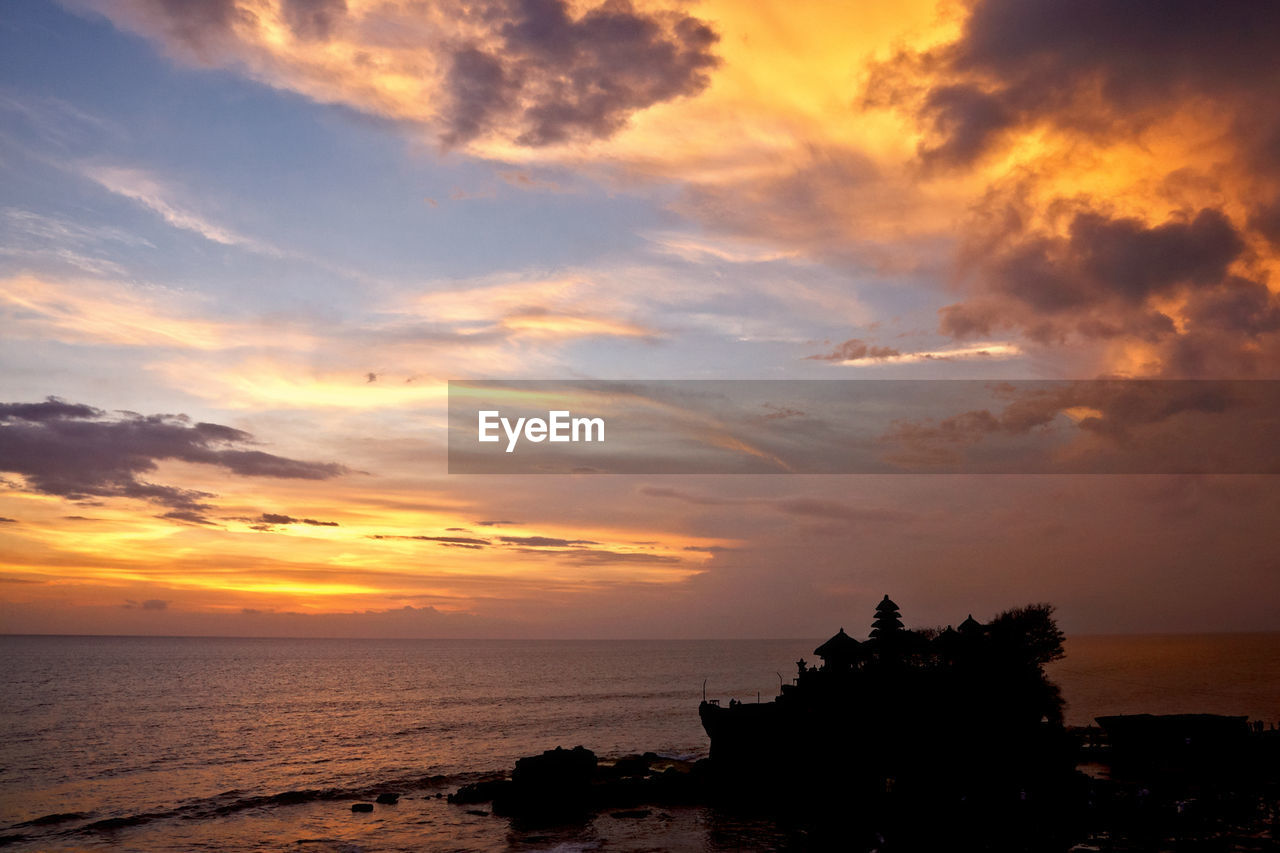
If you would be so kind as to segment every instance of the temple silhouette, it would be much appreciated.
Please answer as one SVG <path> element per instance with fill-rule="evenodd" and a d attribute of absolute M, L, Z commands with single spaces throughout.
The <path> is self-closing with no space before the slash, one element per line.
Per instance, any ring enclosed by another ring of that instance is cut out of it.
<path fill-rule="evenodd" d="M 908 630 L 898 605 L 885 595 L 877 605 L 865 640 L 840 630 L 813 650 L 818 663 L 798 659 L 794 676 L 771 702 L 703 699 L 698 712 L 711 741 L 710 757 L 692 762 L 647 751 L 602 762 L 586 747 L 558 748 L 518 760 L 509 778 L 474 781 L 448 797 L 459 806 L 492 801 L 493 812 L 530 826 L 585 820 L 608 809 L 614 819 L 645 819 L 650 807 L 711 806 L 717 814 L 770 815 L 786 849 L 1055 851 L 1090 849 L 1137 850 L 1271 849 L 1256 842 L 1275 838 L 1280 791 L 1280 733 L 1243 717 L 1206 714 L 1100 716 L 1097 727 L 1064 727 L 1060 692 L 1045 674 L 1044 665 L 1063 656 L 1063 636 L 1047 603 L 1005 610 L 984 624 L 970 615 L 955 627 Z"/>
<path fill-rule="evenodd" d="M 1052 607 L 1041 603 L 1005 611 L 984 625 L 970 615 L 956 628 L 907 630 L 899 606 L 886 595 L 876 606 L 867 639 L 857 640 L 842 629 L 813 651 L 820 664 L 797 660 L 795 677 L 772 702 L 702 701 L 698 713 L 711 742 L 711 765 L 726 789 L 749 786 L 776 794 L 819 801 L 826 796 L 844 802 L 873 802 L 886 795 L 915 802 L 1025 803 L 1056 798 L 1072 776 L 1073 760 L 1062 722 L 1062 701 L 1057 687 L 1045 676 L 1043 665 L 1062 656 L 1063 637 L 1052 617 Z"/>

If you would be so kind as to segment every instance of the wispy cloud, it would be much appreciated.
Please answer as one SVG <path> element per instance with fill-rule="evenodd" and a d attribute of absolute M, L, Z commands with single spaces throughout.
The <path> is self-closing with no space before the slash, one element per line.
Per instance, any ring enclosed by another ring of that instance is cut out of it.
<path fill-rule="evenodd" d="M 646 236 L 656 251 L 676 256 L 690 262 L 700 263 L 710 261 L 734 263 L 764 263 L 801 257 L 803 253 L 794 249 L 786 250 L 745 240 L 728 237 L 710 237 L 672 232 L 656 232 Z"/>
<path fill-rule="evenodd" d="M 1010 342 L 991 342 L 907 352 L 902 352 L 893 348 L 867 345 L 854 338 L 829 353 L 806 357 L 812 360 L 822 360 L 836 365 L 853 366 L 872 364 L 905 364 L 938 361 L 1004 360 L 1020 357 L 1024 351 L 1018 344 Z"/>
<path fill-rule="evenodd" d="M 210 350 L 231 349 L 238 347 L 283 348 L 310 347 L 314 341 L 312 333 L 280 324 L 269 329 L 259 325 L 207 318 L 211 304 L 199 295 L 177 292 L 159 286 L 143 286 L 120 281 L 88 279 L 61 279 L 24 275 L 0 280 L 0 305 L 7 309 L 10 335 L 27 338 L 47 338 L 75 344 Z"/>
<path fill-rule="evenodd" d="M 282 251 L 264 242 L 214 222 L 176 200 L 176 191 L 142 170 L 123 167 L 84 165 L 81 170 L 83 175 L 110 192 L 136 202 L 157 214 L 171 226 L 197 234 L 209 241 L 223 245 L 243 248 L 259 253 L 278 257 L 283 255 Z"/>
<path fill-rule="evenodd" d="M 10 207 L 0 211 L 0 231 L 4 236 L 4 245 L 0 247 L 0 255 L 14 259 L 27 266 L 34 264 L 44 267 L 68 267 L 90 275 L 123 277 L 127 275 L 126 267 L 111 256 L 121 248 L 154 248 L 149 241 L 113 226 L 82 224 L 60 216 L 46 215 L 29 210 Z"/>

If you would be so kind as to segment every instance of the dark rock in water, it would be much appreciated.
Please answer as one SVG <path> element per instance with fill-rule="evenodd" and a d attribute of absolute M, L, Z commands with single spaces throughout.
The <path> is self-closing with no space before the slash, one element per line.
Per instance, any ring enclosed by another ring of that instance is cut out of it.
<path fill-rule="evenodd" d="M 392 805 L 397 804 L 400 797 L 400 795 L 396 793 L 382 793 L 377 796 L 375 802 L 379 804 Z"/>
<path fill-rule="evenodd" d="M 580 746 L 570 750 L 559 748 L 519 760 L 509 780 L 491 779 L 463 786 L 449 796 L 449 802 L 460 805 L 492 802 L 492 814 L 513 818 L 525 829 L 543 823 L 559 823 L 584 819 L 595 813 L 621 809 L 613 815 L 623 820 L 649 817 L 650 811 L 640 806 L 705 804 L 709 801 L 713 776 L 706 761 L 696 763 L 660 758 L 652 753 L 628 756 L 611 765 L 600 765 L 591 751 Z M 652 765 L 659 761 L 660 772 Z"/>
<path fill-rule="evenodd" d="M 490 815 L 490 812 L 480 809 L 469 809 L 465 812 L 470 815 L 486 817 Z"/>
<path fill-rule="evenodd" d="M 598 762 L 595 753 L 581 746 L 568 750 L 561 747 L 518 760 L 512 774 L 510 784 L 494 797 L 494 813 L 499 814 L 553 818 L 589 812 L 592 802 L 592 783 L 597 774 Z"/>
<path fill-rule="evenodd" d="M 444 797 L 444 793 L 437 792 L 434 796 L 435 799 L 440 799 Z"/>
<path fill-rule="evenodd" d="M 372 812 L 375 806 L 371 803 L 356 803 L 351 806 L 351 812 Z"/>
<path fill-rule="evenodd" d="M 511 778 L 517 786 L 526 787 L 545 784 L 560 785 L 588 785 L 596 771 L 598 764 L 596 754 L 580 745 L 569 750 L 560 747 L 545 751 L 541 755 L 526 757 L 518 760 Z"/>
<path fill-rule="evenodd" d="M 505 793 L 511 785 L 510 781 L 498 779 L 499 780 L 487 780 L 462 786 L 455 792 L 448 795 L 448 802 L 459 805 L 471 804 L 485 802 L 491 802 Z"/>
<path fill-rule="evenodd" d="M 627 756 L 616 761 L 612 769 L 614 774 L 620 777 L 642 777 L 649 772 L 651 762 L 657 758 L 652 752 L 642 756 Z"/>

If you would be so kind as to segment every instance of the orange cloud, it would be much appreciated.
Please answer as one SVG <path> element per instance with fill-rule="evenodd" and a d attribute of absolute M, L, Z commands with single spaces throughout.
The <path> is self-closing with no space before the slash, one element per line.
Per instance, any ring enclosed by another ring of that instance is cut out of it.
<path fill-rule="evenodd" d="M 269 348 L 304 348 L 314 345 L 314 335 L 300 329 L 204 319 L 210 303 L 203 298 L 157 286 L 141 286 L 119 281 L 88 279 L 65 280 L 29 275 L 0 279 L 0 306 L 7 307 L 9 335 L 37 339 L 52 339 L 74 344 L 191 349 L 204 351 L 242 347 Z"/>

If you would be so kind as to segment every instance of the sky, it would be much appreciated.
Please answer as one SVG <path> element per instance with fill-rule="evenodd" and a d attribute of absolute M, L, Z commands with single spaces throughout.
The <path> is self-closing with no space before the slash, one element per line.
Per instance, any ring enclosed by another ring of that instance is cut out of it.
<path fill-rule="evenodd" d="M 1280 630 L 1280 488 L 1274 475 L 449 475 L 446 454 L 448 380 L 885 379 L 1280 379 L 1280 53 L 1280 5 L 1168 1 L 1156 16 L 1134 3 L 1005 0 L 875 3 L 312 0 L 15 0 L 0 13 L 0 628 L 5 633 L 419 637 L 794 637 L 865 631 L 879 597 L 891 594 L 909 625 L 942 625 L 1048 600 L 1068 633 Z M 1117 422 L 1128 410 L 1076 399 L 1053 409 Z M 764 402 L 760 417 L 806 417 Z"/>

